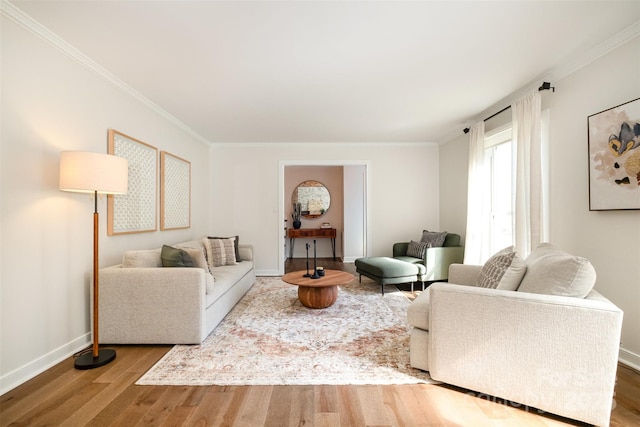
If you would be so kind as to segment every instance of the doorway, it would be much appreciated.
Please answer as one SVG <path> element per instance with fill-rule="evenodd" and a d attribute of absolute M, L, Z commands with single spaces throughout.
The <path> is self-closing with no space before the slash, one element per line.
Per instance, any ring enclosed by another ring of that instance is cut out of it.
<path fill-rule="evenodd" d="M 285 260 L 289 257 L 286 227 L 292 227 L 292 222 L 288 215 L 290 211 L 289 205 L 291 201 L 291 183 L 285 181 L 287 167 L 294 167 L 298 170 L 303 170 L 307 166 L 312 173 L 314 167 L 325 166 L 341 167 L 342 171 L 341 188 L 333 190 L 341 199 L 336 204 L 339 208 L 339 219 L 335 220 L 337 232 L 336 245 L 339 249 L 339 255 L 345 263 L 352 263 L 355 259 L 366 255 L 369 251 L 368 223 L 369 219 L 369 174 L 370 166 L 368 161 L 280 161 L 279 168 L 279 217 L 288 220 L 279 229 L 279 245 L 278 249 L 279 269 L 279 274 L 284 274 L 285 268 Z M 302 227 L 319 228 L 322 220 L 309 223 Z M 335 210 L 332 217 L 336 218 Z"/>

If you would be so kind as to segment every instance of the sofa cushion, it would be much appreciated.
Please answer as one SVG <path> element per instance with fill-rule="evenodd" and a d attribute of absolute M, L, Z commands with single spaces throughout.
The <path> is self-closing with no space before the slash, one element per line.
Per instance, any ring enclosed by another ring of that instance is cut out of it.
<path fill-rule="evenodd" d="M 210 268 L 226 265 L 232 265 L 236 264 L 234 242 L 235 238 L 215 239 L 217 238 L 205 238 L 204 242 L 207 254 L 207 260 Z"/>
<path fill-rule="evenodd" d="M 427 248 L 429 243 L 422 242 L 418 242 L 411 240 L 408 246 L 406 255 L 412 257 L 419 258 L 423 259 Z"/>
<path fill-rule="evenodd" d="M 393 257 L 393 259 L 413 264 L 420 265 L 424 266 L 424 258 L 419 258 L 408 256 L 395 256 L 397 257 Z"/>
<path fill-rule="evenodd" d="M 205 292 L 207 295 L 212 294 L 215 292 L 215 281 L 214 276 L 208 271 L 210 270 L 205 270 Z"/>
<path fill-rule="evenodd" d="M 232 238 L 235 239 L 234 242 L 234 246 L 235 256 L 236 262 L 241 262 L 242 260 L 240 256 L 239 249 L 239 237 L 237 234 L 236 236 L 224 237 L 209 237 L 207 238 L 214 239 L 228 239 Z"/>
<path fill-rule="evenodd" d="M 150 250 L 130 250 L 125 252 L 123 256 L 122 267 L 129 268 L 149 268 L 162 267 L 161 248 L 157 248 Z"/>
<path fill-rule="evenodd" d="M 421 242 L 427 243 L 429 247 L 442 247 L 447 236 L 448 232 L 431 232 L 424 230 L 421 238 Z"/>
<path fill-rule="evenodd" d="M 223 266 L 212 268 L 212 274 L 215 281 L 210 293 L 208 290 L 206 297 L 206 306 L 208 307 L 228 291 L 248 273 L 250 272 L 253 267 L 253 262 L 249 261 L 247 261 L 231 266 Z"/>
<path fill-rule="evenodd" d="M 542 243 L 526 258 L 527 270 L 518 289 L 521 292 L 567 296 L 583 298 L 591 291 L 595 284 L 596 278 L 596 272 L 592 265 L 587 259 L 564 252 L 547 243 Z"/>
<path fill-rule="evenodd" d="M 161 251 L 161 258 L 163 267 L 195 267 L 195 263 L 190 256 L 186 251 L 181 249 L 172 247 L 167 245 L 163 245 Z"/>
<path fill-rule="evenodd" d="M 515 251 L 513 246 L 504 249 L 493 255 L 483 266 L 478 279 L 478 287 L 498 289 L 515 291 L 519 286 L 527 268 L 526 264 Z"/>

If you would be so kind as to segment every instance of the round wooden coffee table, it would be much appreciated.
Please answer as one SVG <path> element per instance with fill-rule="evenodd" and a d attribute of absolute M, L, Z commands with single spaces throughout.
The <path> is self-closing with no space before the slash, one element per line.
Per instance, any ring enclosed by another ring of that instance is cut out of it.
<path fill-rule="evenodd" d="M 302 304 L 307 307 L 317 309 L 325 308 L 330 306 L 337 300 L 338 292 L 338 285 L 342 285 L 347 283 L 354 279 L 353 275 L 344 271 L 332 270 L 325 270 L 325 276 L 316 279 L 312 279 L 308 277 L 303 277 L 307 271 L 301 271 L 291 272 L 282 276 L 282 280 L 287 283 L 298 286 L 298 297 Z"/>

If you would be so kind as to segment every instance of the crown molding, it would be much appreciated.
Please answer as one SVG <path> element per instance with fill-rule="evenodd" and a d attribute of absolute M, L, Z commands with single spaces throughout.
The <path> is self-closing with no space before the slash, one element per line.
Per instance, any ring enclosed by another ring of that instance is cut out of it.
<path fill-rule="evenodd" d="M 640 20 L 631 25 L 619 32 L 612 37 L 597 45 L 582 55 L 567 61 L 546 75 L 544 81 L 556 82 L 572 74 L 610 52 L 632 40 L 640 35 Z"/>
<path fill-rule="evenodd" d="M 64 54 L 124 92 L 181 129 L 199 141 L 207 145 L 211 145 L 211 142 L 198 133 L 174 116 L 143 95 L 73 46 L 47 28 L 7 0 L 0 0 L 0 8 L 2 15 L 21 26 L 60 51 Z"/>
<path fill-rule="evenodd" d="M 473 118 L 462 123 L 459 131 L 455 131 L 443 136 L 441 144 L 445 144 L 460 136 L 460 132 L 474 123 L 492 115 L 515 102 L 529 92 L 536 89 L 545 81 L 554 83 L 576 72 L 605 55 L 635 38 L 640 36 L 640 21 L 636 21 L 635 23 L 627 27 L 610 38 L 590 49 L 585 53 L 570 59 L 554 69 L 538 77 L 528 84 L 484 110 Z"/>
<path fill-rule="evenodd" d="M 324 150 L 334 148 L 370 148 L 374 147 L 387 148 L 391 147 L 396 148 L 414 148 L 437 147 L 439 143 L 433 142 L 269 142 L 214 142 L 210 145 L 215 148 L 262 148 L 266 147 L 297 148 L 303 147 L 308 148 L 315 148 Z"/>

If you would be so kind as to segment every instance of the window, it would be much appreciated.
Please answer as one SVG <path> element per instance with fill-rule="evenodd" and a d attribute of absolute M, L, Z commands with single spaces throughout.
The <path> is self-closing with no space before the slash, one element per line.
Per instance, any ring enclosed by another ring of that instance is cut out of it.
<path fill-rule="evenodd" d="M 490 254 L 495 253 L 504 248 L 514 244 L 513 232 L 515 196 L 515 152 L 512 141 L 511 132 L 511 125 L 487 134 L 485 138 L 485 160 L 488 166 L 490 187 L 489 192 L 490 222 L 489 226 L 490 240 Z"/>
<path fill-rule="evenodd" d="M 491 255 L 504 248 L 513 245 L 523 259 L 541 242 L 548 241 L 548 172 L 549 110 L 541 110 L 539 120 L 540 128 L 536 125 L 537 115 L 532 113 L 530 118 L 522 117 L 495 130 L 485 133 L 484 122 L 478 122 L 472 127 L 469 149 L 469 166 L 467 200 L 467 231 L 465 243 L 465 264 L 483 264 Z M 516 104 L 519 115 L 523 117 L 521 105 Z M 532 104 L 536 103 L 538 93 L 533 93 Z M 521 162 L 523 166 L 520 171 L 517 166 Z"/>

